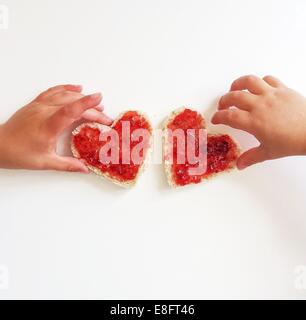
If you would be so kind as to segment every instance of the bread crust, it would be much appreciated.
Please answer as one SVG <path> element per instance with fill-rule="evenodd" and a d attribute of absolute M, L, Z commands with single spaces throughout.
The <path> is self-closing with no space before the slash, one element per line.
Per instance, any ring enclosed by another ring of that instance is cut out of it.
<path fill-rule="evenodd" d="M 186 109 L 185 107 L 181 107 L 181 108 L 175 110 L 171 112 L 171 113 L 165 120 L 163 124 L 163 152 L 164 168 L 167 181 L 169 185 L 169 186 L 174 188 L 178 187 L 173 178 L 171 161 L 170 161 L 168 156 L 169 152 L 173 152 L 169 149 L 170 145 L 169 142 L 169 138 L 167 130 L 169 123 L 174 120 L 175 117 L 181 113 Z"/>
<path fill-rule="evenodd" d="M 189 109 L 197 112 L 197 111 L 186 107 L 182 107 L 173 111 L 172 111 L 170 115 L 166 118 L 163 124 L 163 150 L 164 168 L 167 181 L 170 187 L 175 188 L 183 186 L 176 184 L 176 183 L 173 177 L 172 170 L 172 165 L 170 160 L 169 162 L 168 156 L 169 152 L 173 152 L 169 148 L 170 144 L 169 143 L 169 139 L 167 131 L 168 126 L 174 119 L 178 115 L 184 111 L 184 110 Z M 228 168 L 222 172 L 214 173 L 209 176 L 202 179 L 200 183 L 206 182 L 217 175 L 228 172 L 233 171 L 236 167 L 236 160 L 230 163 Z M 235 158 L 239 158 L 238 157 L 240 153 L 240 149 L 236 141 L 231 137 L 236 146 L 235 153 Z M 209 137 L 216 136 L 221 136 L 224 134 L 213 133 L 215 134 L 208 134 Z M 203 119 L 205 125 L 205 120 L 202 114 L 200 114 Z M 206 129 L 206 126 L 203 127 Z"/>
<path fill-rule="evenodd" d="M 129 111 L 122 112 L 113 123 L 109 128 L 113 128 L 126 112 L 132 111 L 136 112 L 146 120 L 149 126 L 149 129 L 151 134 L 149 142 L 149 146 L 146 152 L 143 163 L 140 166 L 136 176 L 133 180 L 129 181 L 120 181 L 114 178 L 107 172 L 103 172 L 99 169 L 91 165 L 87 164 L 86 165 L 89 170 L 104 179 L 124 188 L 130 188 L 136 185 L 139 178 L 142 173 L 146 169 L 147 163 L 151 153 L 153 137 L 153 131 L 151 123 L 146 114 L 143 113 L 136 110 L 127 110 Z M 84 123 L 79 126 L 73 130 L 72 134 L 71 145 L 71 150 L 74 157 L 80 159 L 80 155 L 75 146 L 73 137 L 78 134 L 79 134 L 81 130 L 85 127 L 89 127 L 99 129 L 100 131 L 107 126 L 94 122 Z"/>

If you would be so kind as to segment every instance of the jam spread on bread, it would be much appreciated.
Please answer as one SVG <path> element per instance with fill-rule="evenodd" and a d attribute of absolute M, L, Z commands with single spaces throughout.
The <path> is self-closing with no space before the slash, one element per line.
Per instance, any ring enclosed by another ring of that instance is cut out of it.
<path fill-rule="evenodd" d="M 73 136 L 73 143 L 78 152 L 81 159 L 85 160 L 87 164 L 100 170 L 104 173 L 108 173 L 109 176 L 123 182 L 127 182 L 135 179 L 142 163 L 133 161 L 132 152 L 133 148 L 144 138 L 134 139 L 132 136 L 136 129 L 146 129 L 151 136 L 152 130 L 150 125 L 144 116 L 135 111 L 128 111 L 121 116 L 120 118 L 111 128 L 117 132 L 119 138 L 119 142 L 118 146 L 119 150 L 119 162 L 115 163 L 104 163 L 101 159 L 100 149 L 110 140 L 103 141 L 101 138 L 101 132 L 98 128 L 94 128 L 89 126 L 84 126 L 79 133 Z M 125 136 L 123 136 L 123 129 L 122 131 L 123 122 L 129 123 L 129 137 L 128 141 L 131 152 L 129 152 L 129 163 L 123 162 L 122 145 L 127 141 Z M 143 150 L 142 148 L 139 153 L 142 158 L 149 147 L 149 142 L 145 142 Z"/>
<path fill-rule="evenodd" d="M 181 186 L 198 183 L 216 173 L 232 168 L 238 154 L 236 145 L 229 135 L 209 135 L 208 133 L 206 142 L 207 154 L 207 164 L 206 171 L 202 174 L 192 175 L 189 173 L 189 169 L 197 165 L 189 163 L 185 151 L 185 161 L 182 165 L 177 159 L 178 155 L 178 146 L 177 139 L 173 138 L 172 151 L 172 161 L 171 174 L 175 184 Z M 188 109 L 184 109 L 181 113 L 177 114 L 167 125 L 167 129 L 173 130 L 180 129 L 184 130 L 185 140 L 185 148 L 187 141 L 187 129 L 195 129 L 195 133 L 194 137 L 195 141 L 195 153 L 199 155 L 199 129 L 205 129 L 205 122 L 203 117 L 198 112 Z"/>
<path fill-rule="evenodd" d="M 237 146 L 234 142 L 229 135 L 208 135 L 207 150 L 207 170 L 204 176 L 208 176 L 212 174 L 224 171 L 230 168 L 233 162 L 235 162 L 237 158 Z"/>

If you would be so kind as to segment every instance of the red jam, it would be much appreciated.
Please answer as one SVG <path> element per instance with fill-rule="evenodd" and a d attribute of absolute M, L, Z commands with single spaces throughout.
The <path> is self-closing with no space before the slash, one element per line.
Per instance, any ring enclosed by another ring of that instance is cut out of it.
<path fill-rule="evenodd" d="M 184 130 L 191 129 L 204 129 L 205 127 L 205 123 L 204 119 L 198 112 L 190 110 L 191 109 L 184 109 L 184 111 L 180 113 L 173 119 L 171 123 L 168 124 L 168 129 L 170 129 L 174 130 L 179 128 Z"/>
<path fill-rule="evenodd" d="M 178 147 L 176 139 L 173 139 L 173 157 L 172 172 L 174 180 L 177 185 L 184 186 L 184 185 L 200 183 L 203 179 L 207 178 L 211 175 L 228 169 L 232 166 L 237 157 L 237 147 L 233 140 L 227 135 L 208 135 L 207 140 L 207 168 L 205 173 L 201 175 L 189 175 L 189 169 L 198 166 L 198 164 L 189 164 L 185 151 L 185 163 L 183 164 L 177 163 L 177 147 Z M 183 129 L 185 136 L 185 150 L 187 143 L 187 129 L 196 129 L 195 140 L 195 150 L 196 154 L 199 154 L 199 136 L 198 129 L 205 129 L 205 122 L 202 116 L 198 113 L 189 109 L 186 109 L 174 118 L 168 125 L 168 129 L 174 130 L 177 129 Z"/>
<path fill-rule="evenodd" d="M 132 141 L 131 136 L 136 129 L 147 129 L 151 136 L 152 130 L 150 125 L 146 119 L 136 111 L 127 111 L 112 128 L 117 131 L 120 143 L 119 146 L 119 163 L 111 163 L 107 164 L 100 160 L 100 150 L 103 145 L 107 143 L 107 141 L 101 141 L 100 137 L 101 133 L 99 129 L 87 126 L 81 129 L 80 133 L 74 136 L 73 139 L 74 144 L 79 153 L 81 159 L 85 160 L 87 164 L 95 167 L 101 170 L 102 172 L 107 173 L 112 177 L 123 182 L 134 180 L 136 177 L 141 164 L 137 163 L 134 163 L 131 157 L 131 151 L 129 155 L 130 159 L 130 164 L 122 163 L 122 145 L 123 141 L 122 136 L 122 122 L 127 120 L 130 124 L 130 150 L 132 151 L 135 146 L 140 142 L 142 138 L 137 141 Z M 148 143 L 139 154 L 143 157 L 148 148 Z"/>

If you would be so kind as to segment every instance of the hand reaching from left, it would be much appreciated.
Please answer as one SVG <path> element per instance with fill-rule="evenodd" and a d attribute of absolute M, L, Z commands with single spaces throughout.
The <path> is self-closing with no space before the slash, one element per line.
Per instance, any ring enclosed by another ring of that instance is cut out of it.
<path fill-rule="evenodd" d="M 102 112 L 104 107 L 101 105 L 102 95 L 98 93 L 86 96 L 82 95 L 82 87 L 74 85 L 61 85 L 49 89 L 41 94 L 34 100 L 30 103 L 16 112 L 8 121 L 0 126 L 0 168 L 13 169 L 52 170 L 89 173 L 87 167 L 79 160 L 72 157 L 64 157 L 57 155 L 56 148 L 58 139 L 62 132 L 76 121 L 82 119 L 98 122 L 107 125 L 111 124 L 112 120 Z"/>

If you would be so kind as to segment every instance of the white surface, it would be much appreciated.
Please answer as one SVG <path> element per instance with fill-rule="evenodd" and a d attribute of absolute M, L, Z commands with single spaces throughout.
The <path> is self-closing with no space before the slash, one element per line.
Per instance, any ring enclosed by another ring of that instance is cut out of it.
<path fill-rule="evenodd" d="M 144 175 L 135 189 L 128 191 L 118 188 L 93 176 L 64 173 L 0 171 L 0 265 L 7 267 L 9 274 L 8 289 L 0 288 L 0 298 L 272 298 L 306 298 L 306 290 L 295 289 L 295 266 L 306 265 L 306 210 L 305 206 L 306 158 L 292 158 L 267 163 L 244 171 L 222 176 L 206 184 L 174 191 L 167 188 L 162 168 L 154 164 Z M 8 5 L 10 17 L 8 30 L 0 30 L 0 99 L 1 103 L 0 122 L 42 90 L 55 84 L 70 82 L 83 84 L 88 92 L 103 90 L 108 113 L 114 117 L 123 110 L 133 107 L 143 110 L 150 116 L 155 126 L 175 108 L 187 104 L 211 114 L 219 96 L 227 90 L 232 80 L 243 74 L 274 74 L 293 87 L 306 94 L 306 19 L 306 2 L 302 0 L 263 1 L 137 0 L 124 1 L 78 0 L 0 0 L 1 4 Z M 236 131 L 235 135 L 244 146 L 249 141 L 249 137 Z"/>

